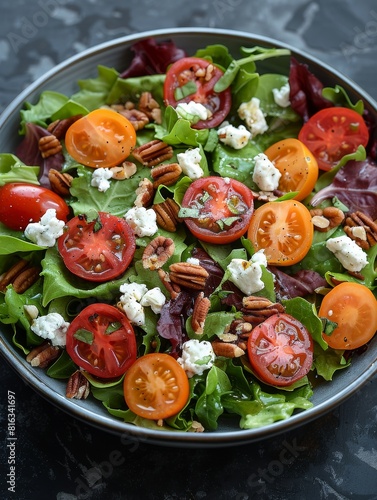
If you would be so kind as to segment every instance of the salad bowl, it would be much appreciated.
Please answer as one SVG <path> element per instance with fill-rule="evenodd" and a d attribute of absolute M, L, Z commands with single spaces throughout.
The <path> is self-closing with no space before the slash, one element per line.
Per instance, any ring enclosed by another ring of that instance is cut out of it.
<path fill-rule="evenodd" d="M 23 380 L 42 396 L 63 411 L 100 429 L 148 443 L 170 446 L 196 447 L 227 446 L 258 441 L 293 429 L 309 422 L 332 410 L 351 396 L 376 374 L 377 338 L 373 339 L 365 350 L 353 357 L 351 366 L 337 373 L 331 381 L 319 381 L 315 384 L 312 399 L 313 407 L 296 413 L 287 419 L 254 429 L 240 429 L 236 418 L 223 419 L 216 431 L 199 433 L 149 429 L 132 425 L 111 416 L 100 402 L 90 398 L 83 400 L 67 399 L 65 395 L 66 381 L 48 377 L 44 370 L 33 368 L 25 359 L 24 354 L 13 345 L 11 330 L 1 325 L 0 350 L 3 357 Z M 377 123 L 377 103 L 355 83 L 320 61 L 290 46 L 269 38 L 231 30 L 182 28 L 182 29 L 150 31 L 113 40 L 87 50 L 58 65 L 27 88 L 6 108 L 0 119 L 0 151 L 14 153 L 19 143 L 20 111 L 26 102 L 35 103 L 43 91 L 52 90 L 70 96 L 78 91 L 77 80 L 96 77 L 98 65 L 116 68 L 119 72 L 128 66 L 132 58 L 131 46 L 141 40 L 152 37 L 157 41 L 171 40 L 188 54 L 193 54 L 199 49 L 211 44 L 224 44 L 236 57 L 241 46 L 257 46 L 287 49 L 300 62 L 308 65 L 312 73 L 327 86 L 341 85 L 353 102 L 362 99 L 372 119 Z M 279 59 L 261 61 L 262 72 L 285 72 L 287 66 Z"/>

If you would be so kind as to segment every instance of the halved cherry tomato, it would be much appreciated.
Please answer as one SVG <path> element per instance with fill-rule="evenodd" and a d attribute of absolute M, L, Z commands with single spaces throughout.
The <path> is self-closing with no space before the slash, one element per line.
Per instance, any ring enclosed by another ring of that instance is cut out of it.
<path fill-rule="evenodd" d="M 104 303 L 96 303 L 88 306 L 77 315 L 68 328 L 66 336 L 66 349 L 73 362 L 88 372 L 100 378 L 114 378 L 123 375 L 130 366 L 135 362 L 137 354 L 137 347 L 135 335 L 133 328 L 125 314 L 115 307 Z"/>
<path fill-rule="evenodd" d="M 276 386 L 287 386 L 292 384 L 306 375 L 311 368 L 313 359 L 313 341 L 308 331 L 303 324 L 290 315 L 284 313 L 273 315 L 253 329 L 248 339 L 248 355 L 249 361 L 257 377 L 262 381 L 268 384 Z"/>
<path fill-rule="evenodd" d="M 212 116 L 206 120 L 201 120 L 191 126 L 194 128 L 200 129 L 209 128 L 213 128 L 217 126 L 223 121 L 230 111 L 232 101 L 230 87 L 219 93 L 214 91 L 214 86 L 224 73 L 221 69 L 214 65 L 209 61 L 204 59 L 193 57 L 187 57 L 179 60 L 172 64 L 166 73 L 166 77 L 164 85 L 164 100 L 166 105 L 170 105 L 176 107 L 178 103 L 186 103 L 193 101 L 201 104 L 210 110 Z"/>
<path fill-rule="evenodd" d="M 328 319 L 338 324 L 330 335 L 323 334 L 324 339 L 333 349 L 348 350 L 355 349 L 365 344 L 375 335 L 377 328 L 377 301 L 372 292 L 365 286 L 358 283 L 348 282 L 344 282 L 337 285 L 329 292 L 324 296 L 318 313 L 319 317 Z"/>
<path fill-rule="evenodd" d="M 279 202 L 267 202 L 256 209 L 251 219 L 248 231 L 248 237 L 257 251 L 263 249 L 269 265 L 286 266 L 295 264 L 304 258 L 311 246 L 313 237 L 313 226 L 309 210 L 300 202 L 295 200 L 287 200 Z"/>
<path fill-rule="evenodd" d="M 130 367 L 125 376 L 124 381 L 124 397 L 129 409 L 137 415 L 147 419 L 151 419 L 155 420 L 168 418 L 178 413 L 184 407 L 188 400 L 189 396 L 189 384 L 187 376 L 184 370 L 178 362 L 171 355 L 163 353 L 151 353 L 138 358 L 134 364 Z"/>
<path fill-rule="evenodd" d="M 135 237 L 132 229 L 124 218 L 117 217 L 108 213 L 99 212 L 98 218 L 88 221 L 86 217 L 81 215 L 75 217 L 68 221 L 65 232 L 57 241 L 59 252 L 67 268 L 74 274 L 87 280 L 101 282 L 110 280 L 119 276 L 127 269 L 133 258 L 136 247 Z"/>
<path fill-rule="evenodd" d="M 320 169 L 327 171 L 334 167 L 341 159 L 345 155 L 355 152 L 359 145 L 366 146 L 369 138 L 369 132 L 364 120 L 361 115 L 352 109 L 341 107 L 331 107 L 323 109 L 316 113 L 304 124 L 299 133 L 298 139 L 306 145 L 316 158 Z"/>
<path fill-rule="evenodd" d="M 136 143 L 136 132 L 131 122 L 122 115 L 112 110 L 104 109 L 97 109 L 84 116 L 72 124 L 67 131 L 65 137 L 65 143 L 68 153 L 79 163 L 93 168 L 102 167 L 104 168 L 116 166 L 123 162 L 129 155 Z"/>
<path fill-rule="evenodd" d="M 181 214 L 184 221 L 192 234 L 202 241 L 218 244 L 226 244 L 234 241 L 242 236 L 247 230 L 254 207 L 252 191 L 246 186 L 237 180 L 213 176 L 210 176 L 193 181 L 185 193 L 182 202 Z"/>
<path fill-rule="evenodd" d="M 278 170 L 281 174 L 278 189 L 284 193 L 295 192 L 299 193 L 293 198 L 300 201 L 309 195 L 313 189 L 318 178 L 318 165 L 314 156 L 304 144 L 297 139 L 292 138 L 288 138 L 275 143 L 266 150 L 265 154 Z"/>
<path fill-rule="evenodd" d="M 69 208 L 64 200 L 56 193 L 42 186 L 25 183 L 8 183 L 0 188 L 0 221 L 11 229 L 23 231 L 30 222 L 38 222 L 48 209 L 56 209 L 56 217 L 60 220 L 66 221 L 69 214 Z"/>

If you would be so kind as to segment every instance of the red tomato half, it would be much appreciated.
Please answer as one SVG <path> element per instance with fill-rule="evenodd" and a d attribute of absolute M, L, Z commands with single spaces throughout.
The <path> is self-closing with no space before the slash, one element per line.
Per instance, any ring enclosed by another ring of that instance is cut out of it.
<path fill-rule="evenodd" d="M 64 200 L 56 193 L 42 186 L 25 183 L 8 183 L 0 188 L 0 221 L 8 227 L 14 230 L 24 230 L 30 222 L 38 222 L 48 209 L 56 209 L 56 217 L 60 220 L 66 221 L 69 214 L 69 208 Z"/>
<path fill-rule="evenodd" d="M 198 179 L 191 183 L 183 198 L 181 214 L 184 221 L 192 234 L 202 241 L 218 244 L 228 244 L 238 239 L 247 231 L 254 207 L 252 191 L 246 186 L 237 180 L 221 177 L 212 176 Z"/>
<path fill-rule="evenodd" d="M 166 77 L 164 85 L 164 98 L 165 104 L 174 107 L 179 103 L 194 101 L 203 105 L 211 111 L 212 115 L 208 120 L 201 120 L 192 126 L 197 129 L 212 128 L 217 126 L 223 121 L 230 111 L 232 98 L 230 87 L 219 93 L 214 91 L 214 86 L 224 73 L 222 70 L 207 60 L 194 57 L 187 57 L 179 60 L 172 64 L 166 73 Z"/>
<path fill-rule="evenodd" d="M 65 232 L 58 240 L 58 249 L 66 267 L 74 274 L 87 280 L 101 282 L 113 279 L 121 275 L 131 263 L 136 247 L 135 237 L 132 229 L 125 220 L 108 213 L 100 212 L 97 219 L 89 222 L 86 217 L 80 215 L 73 218 L 67 223 Z"/>
<path fill-rule="evenodd" d="M 268 384 L 276 386 L 287 386 L 292 384 L 306 375 L 309 371 L 312 365 L 313 357 L 313 341 L 307 329 L 297 320 L 293 317 L 287 314 L 275 314 L 254 328 L 251 333 L 248 340 L 248 355 L 250 363 L 257 377 L 262 381 Z"/>
<path fill-rule="evenodd" d="M 341 159 L 345 155 L 355 152 L 359 145 L 366 146 L 369 138 L 369 132 L 364 120 L 361 115 L 352 109 L 341 107 L 329 107 L 321 110 L 313 115 L 303 126 L 299 133 L 298 139 L 303 142 L 314 155 L 320 169 L 327 171 L 334 167 Z"/>
<path fill-rule="evenodd" d="M 123 375 L 136 359 L 137 353 L 137 345 L 133 328 L 125 314 L 115 307 L 107 304 L 97 303 L 92 304 L 81 311 L 71 323 L 67 331 L 66 342 L 66 349 L 69 355 L 77 365 L 93 375 L 102 378 L 114 378 Z"/>

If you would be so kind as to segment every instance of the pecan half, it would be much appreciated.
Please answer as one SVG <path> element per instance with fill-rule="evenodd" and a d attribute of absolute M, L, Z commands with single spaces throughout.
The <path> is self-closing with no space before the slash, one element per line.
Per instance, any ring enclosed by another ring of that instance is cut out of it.
<path fill-rule="evenodd" d="M 155 270 L 161 268 L 169 259 L 174 253 L 175 246 L 174 241 L 170 238 L 166 238 L 163 236 L 157 236 L 148 244 L 143 253 L 142 258 L 142 264 L 145 269 Z"/>
<path fill-rule="evenodd" d="M 175 232 L 179 223 L 181 219 L 178 216 L 179 210 L 179 206 L 172 198 L 167 198 L 164 202 L 157 204 L 152 205 L 152 209 L 156 212 L 156 221 L 159 226 L 163 229 L 169 232 Z"/>
<path fill-rule="evenodd" d="M 212 347 L 214 352 L 216 356 L 221 356 L 225 357 L 230 358 L 240 357 L 245 354 L 245 351 L 235 344 L 234 343 L 224 342 L 216 340 L 216 341 L 211 342 Z"/>
<path fill-rule="evenodd" d="M 244 321 L 253 325 L 263 322 L 267 318 L 275 314 L 281 313 L 285 312 L 284 306 L 280 303 L 274 303 L 268 299 L 263 297 L 253 296 L 243 297 L 243 305 L 242 309 Z"/>
<path fill-rule="evenodd" d="M 55 135 L 51 134 L 52 135 L 47 135 L 40 138 L 38 144 L 39 149 L 43 158 L 47 158 L 58 153 L 62 151 L 62 146 L 59 140 Z"/>
<path fill-rule="evenodd" d="M 209 298 L 204 296 L 204 292 L 200 292 L 195 299 L 193 311 L 191 321 L 191 325 L 194 331 L 198 335 L 203 335 L 205 320 L 211 305 Z"/>
<path fill-rule="evenodd" d="M 60 350 L 58 346 L 53 346 L 47 341 L 41 344 L 30 351 L 25 360 L 30 363 L 34 367 L 46 368 L 48 366 L 60 355 Z"/>
<path fill-rule="evenodd" d="M 175 184 L 179 178 L 182 172 L 182 169 L 178 163 L 173 163 L 169 164 L 161 164 L 152 168 L 151 173 L 152 178 L 154 182 L 153 183 L 153 187 L 156 189 L 161 185 L 169 186 Z"/>
<path fill-rule="evenodd" d="M 345 221 L 344 230 L 348 236 L 354 240 L 360 247 L 366 250 L 373 246 L 377 243 L 377 223 L 361 211 L 357 211 L 348 215 Z"/>
<path fill-rule="evenodd" d="M 169 145 L 160 140 L 156 139 L 137 147 L 133 150 L 132 154 L 136 160 L 137 160 L 145 166 L 152 167 L 164 161 L 171 159 L 173 156 L 173 148 Z"/>
<path fill-rule="evenodd" d="M 51 168 L 48 173 L 48 176 L 52 190 L 61 196 L 66 197 L 70 195 L 70 189 L 73 178 L 69 173 L 63 173 Z"/>
<path fill-rule="evenodd" d="M 68 118 L 56 120 L 48 125 L 47 130 L 52 134 L 58 139 L 60 140 L 64 138 L 67 131 L 70 126 L 82 116 L 83 115 L 79 114 Z"/>
<path fill-rule="evenodd" d="M 29 287 L 37 281 L 39 277 L 40 269 L 35 266 L 31 266 L 29 262 L 23 259 L 21 259 L 6 272 L 0 277 L 0 291 L 5 293 L 6 287 L 11 283 L 16 293 L 21 294 L 25 292 Z"/>
<path fill-rule="evenodd" d="M 149 179 L 145 178 L 141 180 L 136 191 L 136 198 L 134 202 L 134 207 L 148 207 L 152 203 L 155 191 L 152 183 Z"/>
<path fill-rule="evenodd" d="M 135 109 L 129 109 L 123 108 L 122 110 L 118 110 L 118 113 L 122 115 L 129 120 L 132 124 L 136 132 L 137 131 L 142 129 L 149 123 L 149 119 L 147 115 L 142 111 Z"/>
<path fill-rule="evenodd" d="M 343 212 L 339 209 L 335 207 L 331 206 L 323 209 L 314 209 L 310 210 L 312 218 L 312 222 L 315 229 L 321 232 L 326 232 L 333 228 L 338 226 L 344 222 L 345 216 Z"/>
<path fill-rule="evenodd" d="M 76 370 L 70 377 L 67 384 L 66 389 L 66 397 L 70 399 L 74 398 L 79 399 L 86 399 L 90 392 L 90 386 L 89 382 L 85 376 L 84 376 L 80 370 Z"/>
<path fill-rule="evenodd" d="M 176 299 L 181 291 L 180 287 L 178 284 L 171 282 L 169 274 L 166 272 L 161 268 L 159 269 L 158 270 L 158 274 L 160 279 L 162 283 L 170 294 L 170 295 L 173 300 Z"/>
<path fill-rule="evenodd" d="M 193 264 L 188 262 L 178 262 L 180 263 L 171 264 L 169 268 L 170 272 L 169 275 L 172 282 L 177 284 L 180 286 L 190 289 L 200 290 L 204 289 L 205 284 L 207 279 L 209 275 L 207 271 L 201 266 L 197 264 Z"/>

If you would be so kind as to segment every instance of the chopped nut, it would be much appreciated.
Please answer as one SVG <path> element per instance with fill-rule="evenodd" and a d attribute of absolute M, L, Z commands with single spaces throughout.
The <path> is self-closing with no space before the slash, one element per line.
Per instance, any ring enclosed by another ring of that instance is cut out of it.
<path fill-rule="evenodd" d="M 70 174 L 60 172 L 55 169 L 50 169 L 48 173 L 48 177 L 50 182 L 51 189 L 62 197 L 66 197 L 70 195 L 70 189 L 73 178 Z"/>
<path fill-rule="evenodd" d="M 323 232 L 326 232 L 331 229 L 340 225 L 344 220 L 345 216 L 343 212 L 339 209 L 335 207 L 331 206 L 323 209 L 314 209 L 310 210 L 311 215 L 313 224 L 316 230 Z"/>
<path fill-rule="evenodd" d="M 147 115 L 143 112 L 139 110 L 135 109 L 130 109 L 124 108 L 120 110 L 117 110 L 117 112 L 129 120 L 132 124 L 136 132 L 137 131 L 142 129 L 146 126 L 145 125 L 149 123 L 149 119 Z"/>
<path fill-rule="evenodd" d="M 157 101 L 155 100 L 150 92 L 142 92 L 139 101 L 139 110 L 143 112 L 147 115 L 149 119 L 154 121 L 159 124 L 161 123 L 161 109 Z"/>
<path fill-rule="evenodd" d="M 6 272 L 1 276 L 0 281 L 0 291 L 5 293 L 7 285 L 12 284 L 13 288 L 16 293 L 21 294 L 25 292 L 29 287 L 37 281 L 39 277 L 40 269 L 34 266 L 31 266 L 29 262 L 23 259 L 21 259 Z"/>
<path fill-rule="evenodd" d="M 169 269 L 170 271 L 169 275 L 172 282 L 189 289 L 203 290 L 207 279 L 209 275 L 207 271 L 201 266 L 196 264 L 192 264 L 188 262 L 181 262 L 170 265 Z"/>
<path fill-rule="evenodd" d="M 163 229 L 169 232 L 175 232 L 180 221 L 180 219 L 178 216 L 179 210 L 179 206 L 172 198 L 167 198 L 164 202 L 157 204 L 152 205 L 152 209 L 156 212 L 156 221 L 159 226 Z"/>
<path fill-rule="evenodd" d="M 60 142 L 55 135 L 51 134 L 51 135 L 44 136 L 40 138 L 38 143 L 39 149 L 43 158 L 47 158 L 62 151 L 62 146 Z"/>
<path fill-rule="evenodd" d="M 312 222 L 315 228 L 320 230 L 329 229 L 330 223 L 330 221 L 322 215 L 316 215 L 312 217 Z"/>
<path fill-rule="evenodd" d="M 169 164 L 161 164 L 152 168 L 151 173 L 153 180 L 153 186 L 155 190 L 161 185 L 170 186 L 177 182 L 182 172 L 181 166 L 177 163 L 173 163 Z"/>
<path fill-rule="evenodd" d="M 137 169 L 136 164 L 132 162 L 128 161 L 124 161 L 121 165 L 109 168 L 112 173 L 112 178 L 118 180 L 123 180 L 127 179 L 131 177 L 136 173 Z"/>
<path fill-rule="evenodd" d="M 60 353 L 60 349 L 56 346 L 52 346 L 49 342 L 46 341 L 41 344 L 30 351 L 25 360 L 30 363 L 34 367 L 46 368 L 48 366 L 57 358 Z"/>
<path fill-rule="evenodd" d="M 232 343 L 218 341 L 215 341 L 211 342 L 213 350 L 216 356 L 221 356 L 229 358 L 241 357 L 246 352 L 237 345 Z"/>
<path fill-rule="evenodd" d="M 137 187 L 136 192 L 136 198 L 134 202 L 134 207 L 148 207 L 152 202 L 154 195 L 155 191 L 152 183 L 149 179 L 145 178 L 139 183 L 138 189 Z"/>
<path fill-rule="evenodd" d="M 191 325 L 194 331 L 198 335 L 202 335 L 203 333 L 205 321 L 206 318 L 211 305 L 209 298 L 204 296 L 204 292 L 200 292 L 195 299 L 193 311 L 191 321 Z"/>
<path fill-rule="evenodd" d="M 357 211 L 348 215 L 345 221 L 344 230 L 346 234 L 356 242 L 359 246 L 365 250 L 367 250 L 371 247 L 377 244 L 377 223 L 372 220 L 369 216 L 360 211 Z"/>
<path fill-rule="evenodd" d="M 148 244 L 143 253 L 142 259 L 143 267 L 146 269 L 155 270 L 161 268 L 169 259 L 174 253 L 175 244 L 173 240 L 169 238 L 165 238 L 164 236 L 157 236 Z"/>
<path fill-rule="evenodd" d="M 162 141 L 157 139 L 155 139 L 138 147 L 134 149 L 132 153 L 135 159 L 144 165 L 150 167 L 152 167 L 164 161 L 171 159 L 173 156 L 173 148 Z"/>
<path fill-rule="evenodd" d="M 189 432 L 204 432 L 204 430 L 205 430 L 203 426 L 200 422 L 193 420 L 192 422 L 191 429 L 190 427 Z"/>
<path fill-rule="evenodd" d="M 74 398 L 79 399 L 86 399 L 90 392 L 90 386 L 89 382 L 85 376 L 84 376 L 80 370 L 76 370 L 70 377 L 67 384 L 66 389 L 66 397 L 70 399 Z"/>

